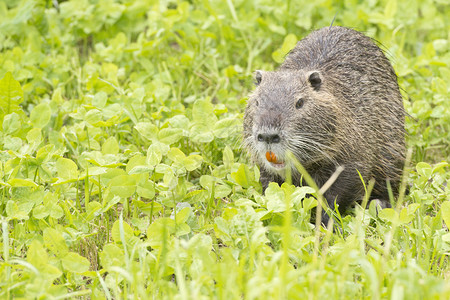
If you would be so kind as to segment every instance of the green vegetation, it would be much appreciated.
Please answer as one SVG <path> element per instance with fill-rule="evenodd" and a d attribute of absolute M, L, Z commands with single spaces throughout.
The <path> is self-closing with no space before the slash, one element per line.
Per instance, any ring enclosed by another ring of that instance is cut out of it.
<path fill-rule="evenodd" d="M 189 1 L 77 0 L 63 1 L 1 0 L 0 5 L 0 204 L 1 225 L 0 292 L 1 299 L 62 299 L 66 297 L 102 299 L 449 299 L 450 207 L 450 99 L 450 7 L 447 0 L 301 1 L 235 0 Z M 258 173 L 239 144 L 246 97 L 252 89 L 252 72 L 256 69 L 274 70 L 294 44 L 313 29 L 329 25 L 336 14 L 334 24 L 356 28 L 379 41 L 396 68 L 404 92 L 407 117 L 408 147 L 413 151 L 404 181 L 410 192 L 392 209 L 384 209 L 377 215 L 375 207 L 356 207 L 354 213 L 338 220 L 343 232 L 333 232 L 309 223 L 317 204 L 313 188 L 271 184 L 265 195 L 261 195 Z"/>

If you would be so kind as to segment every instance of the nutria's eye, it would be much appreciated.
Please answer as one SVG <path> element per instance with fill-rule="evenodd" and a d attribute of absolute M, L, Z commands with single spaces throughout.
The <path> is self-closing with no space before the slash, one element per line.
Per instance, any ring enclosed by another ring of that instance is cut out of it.
<path fill-rule="evenodd" d="M 257 99 L 255 102 L 256 106 L 259 106 L 259 101 Z"/>
<path fill-rule="evenodd" d="M 302 98 L 300 98 L 296 103 L 296 109 L 301 109 L 299 108 L 303 107 L 304 103 L 304 99 Z"/>

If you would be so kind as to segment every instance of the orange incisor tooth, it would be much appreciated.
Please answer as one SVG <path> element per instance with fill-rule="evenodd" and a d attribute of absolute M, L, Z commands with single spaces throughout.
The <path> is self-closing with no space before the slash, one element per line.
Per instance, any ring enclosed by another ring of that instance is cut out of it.
<path fill-rule="evenodd" d="M 267 152 L 266 153 L 266 159 L 270 162 L 275 163 L 277 162 L 277 158 L 275 154 L 276 153 L 274 153 L 270 151 L 269 151 Z"/>

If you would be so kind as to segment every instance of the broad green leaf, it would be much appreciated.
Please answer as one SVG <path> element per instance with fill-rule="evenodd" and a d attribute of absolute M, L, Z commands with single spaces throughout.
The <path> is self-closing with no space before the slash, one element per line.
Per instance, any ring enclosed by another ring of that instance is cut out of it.
<path fill-rule="evenodd" d="M 234 162 L 234 154 L 231 148 L 227 145 L 226 145 L 223 151 L 223 164 L 224 164 L 226 168 L 230 168 L 231 166 Z"/>
<path fill-rule="evenodd" d="M 131 169 L 128 173 L 130 175 L 136 174 L 149 173 L 153 171 L 155 169 L 151 166 L 146 166 L 142 165 L 144 166 L 136 166 Z"/>
<path fill-rule="evenodd" d="M 171 148 L 167 154 L 167 157 L 174 162 L 179 162 L 179 163 L 183 164 L 186 157 L 186 155 L 178 148 Z"/>
<path fill-rule="evenodd" d="M 86 207 L 86 214 L 87 212 L 86 219 L 89 221 L 96 217 L 99 212 L 101 211 L 102 207 L 102 206 L 99 202 L 95 201 L 92 201 L 91 203 L 90 201 Z"/>
<path fill-rule="evenodd" d="M 115 221 L 111 230 L 111 235 L 113 239 L 116 244 L 121 244 L 122 242 L 120 234 L 120 220 L 116 220 L 118 221 Z M 125 242 L 128 243 L 131 241 L 135 241 L 136 237 L 134 235 L 132 227 L 127 223 L 122 221 L 123 225 L 123 226 Z"/>
<path fill-rule="evenodd" d="M 157 139 L 159 130 L 158 129 L 154 124 L 147 122 L 138 122 L 134 127 L 139 133 L 142 136 L 149 140 L 152 140 Z"/>
<path fill-rule="evenodd" d="M 284 39 L 284 41 L 281 47 L 272 53 L 272 57 L 277 63 L 281 63 L 284 61 L 285 57 L 295 46 L 298 40 L 296 36 L 293 34 L 288 34 Z"/>
<path fill-rule="evenodd" d="M 74 180 L 78 179 L 78 170 L 77 166 L 74 161 L 71 160 L 66 158 L 59 158 L 56 162 L 56 168 L 58 176 L 61 180 Z"/>
<path fill-rule="evenodd" d="M 115 137 L 111 137 L 107 139 L 102 146 L 102 153 L 103 155 L 110 154 L 115 155 L 119 153 L 119 145 Z"/>
<path fill-rule="evenodd" d="M 3 148 L 7 150 L 18 151 L 22 146 L 22 139 L 21 139 L 18 137 L 5 136 L 3 140 Z"/>
<path fill-rule="evenodd" d="M 95 94 L 92 100 L 92 105 L 93 105 L 98 108 L 102 108 L 106 105 L 107 99 L 107 94 L 104 92 L 99 92 Z"/>
<path fill-rule="evenodd" d="M 120 267 L 125 266 L 125 262 L 126 258 L 124 256 L 124 251 L 118 246 L 114 244 L 108 244 L 103 247 L 102 251 L 99 256 L 103 267 L 108 268 L 112 266 L 118 266 Z"/>
<path fill-rule="evenodd" d="M 148 227 L 147 232 L 147 236 L 149 244 L 153 247 L 161 247 L 165 243 L 164 240 L 167 239 L 170 235 L 175 233 L 176 227 L 175 221 L 172 219 L 164 217 L 165 218 L 160 218 L 155 221 Z"/>
<path fill-rule="evenodd" d="M 41 144 L 42 140 L 42 132 L 40 128 L 33 128 L 28 132 L 26 137 L 28 142 L 32 147 L 32 152 Z"/>
<path fill-rule="evenodd" d="M 176 224 L 181 224 L 185 222 L 186 222 L 192 211 L 192 208 L 190 207 L 184 207 L 184 208 L 180 210 L 180 211 L 176 213 L 175 220 L 176 220 Z"/>
<path fill-rule="evenodd" d="M 399 216 L 395 210 L 391 208 L 386 208 L 382 210 L 381 210 L 378 215 L 380 218 L 386 221 L 388 221 L 394 224 L 397 224 L 399 221 Z"/>
<path fill-rule="evenodd" d="M 47 252 L 44 248 L 42 244 L 37 240 L 33 240 L 28 248 L 27 255 L 27 261 L 32 265 L 39 271 L 39 278 L 47 280 L 51 282 L 62 275 L 62 273 L 59 269 L 52 265 L 48 262 L 49 258 Z"/>
<path fill-rule="evenodd" d="M 90 124 L 94 126 L 97 126 L 100 121 L 102 121 L 102 114 L 100 110 L 96 109 L 92 109 L 88 111 L 85 116 L 85 121 Z"/>
<path fill-rule="evenodd" d="M 21 87 L 19 82 L 15 80 L 10 72 L 7 72 L 4 77 L 0 81 L 0 108 L 1 112 L 0 116 L 9 114 L 17 111 L 21 111 L 19 105 L 23 100 L 23 91 Z"/>
<path fill-rule="evenodd" d="M 155 184 L 151 181 L 147 179 L 143 181 L 138 183 L 136 191 L 139 196 L 145 198 L 149 199 L 153 199 L 155 195 Z"/>
<path fill-rule="evenodd" d="M 234 135 L 241 130 L 242 124 L 237 118 L 231 117 L 220 120 L 214 124 L 214 128 L 213 131 L 214 135 L 218 138 L 227 138 L 233 135 Z"/>
<path fill-rule="evenodd" d="M 212 186 L 215 184 L 216 180 L 213 176 L 207 175 L 202 175 L 200 178 L 199 182 L 202 187 L 206 189 L 211 190 Z"/>
<path fill-rule="evenodd" d="M 211 131 L 212 127 L 204 124 L 194 124 L 190 129 L 190 131 L 189 135 L 192 141 L 196 143 L 207 143 L 211 142 L 214 138 L 213 132 Z"/>
<path fill-rule="evenodd" d="M 43 234 L 44 244 L 46 247 L 48 249 L 58 257 L 61 258 L 69 253 L 69 250 L 67 245 L 63 237 L 60 232 L 55 229 L 49 227 L 44 229 Z"/>
<path fill-rule="evenodd" d="M 142 166 L 146 164 L 146 158 L 140 153 L 138 153 L 130 158 L 128 162 L 127 161 L 126 169 L 125 169 L 128 174 L 134 167 L 138 166 Z"/>
<path fill-rule="evenodd" d="M 15 187 L 37 187 L 38 185 L 30 179 L 13 178 L 7 181 L 7 182 L 10 186 Z"/>
<path fill-rule="evenodd" d="M 162 143 L 169 145 L 173 144 L 179 141 L 182 136 L 182 130 L 178 128 L 164 128 L 159 131 L 158 136 L 158 140 Z"/>
<path fill-rule="evenodd" d="M 442 217 L 448 229 L 449 227 L 450 229 L 450 200 L 446 200 L 448 201 L 444 201 L 441 206 L 441 211 Z"/>
<path fill-rule="evenodd" d="M 282 189 L 277 183 L 271 182 L 265 192 L 265 193 L 267 200 L 267 210 L 269 211 L 278 212 L 282 212 L 286 210 L 285 196 L 285 192 Z"/>
<path fill-rule="evenodd" d="M 29 218 L 28 214 L 29 212 L 32 208 L 32 206 L 30 206 L 28 210 L 26 207 L 20 206 L 14 201 L 12 200 L 8 200 L 6 204 L 6 213 L 9 218 L 13 219 L 24 220 L 28 220 Z"/>
<path fill-rule="evenodd" d="M 432 172 L 432 167 L 427 163 L 423 162 L 419 162 L 416 166 L 417 171 L 420 175 L 425 177 L 428 178 L 431 176 Z"/>
<path fill-rule="evenodd" d="M 121 175 L 114 177 L 109 183 L 109 187 L 112 194 L 116 195 L 122 198 L 127 198 L 133 195 L 136 189 L 136 180 L 130 175 Z"/>
<path fill-rule="evenodd" d="M 248 166 L 244 164 L 241 164 L 236 172 L 231 173 L 231 177 L 235 180 L 235 182 L 245 188 L 248 188 L 253 181 L 254 181 L 254 177 L 253 173 L 249 170 Z"/>
<path fill-rule="evenodd" d="M 157 165 L 161 162 L 163 155 L 167 154 L 169 150 L 169 146 L 165 144 L 157 142 L 156 142 L 149 146 L 149 147 L 147 151 L 147 156 L 146 161 L 148 165 L 153 166 L 153 167 Z"/>
<path fill-rule="evenodd" d="M 217 118 L 213 111 L 213 106 L 210 101 L 209 99 L 204 99 L 200 100 L 197 100 L 194 104 L 192 113 L 194 122 L 198 124 L 202 124 L 208 126 L 210 127 L 208 128 L 213 128 L 214 124 L 217 122 Z"/>
<path fill-rule="evenodd" d="M 390 0 L 389 2 L 388 0 L 384 10 L 384 14 L 386 18 L 390 19 L 394 17 L 397 11 L 397 0 Z"/>
<path fill-rule="evenodd" d="M 45 159 L 46 159 L 49 154 L 54 150 L 55 146 L 56 145 L 51 144 L 47 144 L 39 149 L 36 153 L 36 159 L 37 159 L 41 162 Z"/>
<path fill-rule="evenodd" d="M 173 127 L 171 128 L 177 128 L 186 130 L 189 128 L 190 120 L 184 115 L 176 115 L 168 120 L 170 125 Z"/>
<path fill-rule="evenodd" d="M 18 114 L 16 113 L 13 113 L 6 115 L 3 120 L 3 132 L 6 134 L 13 134 L 21 128 L 20 118 Z"/>
<path fill-rule="evenodd" d="M 27 255 L 27 261 L 32 264 L 32 265 L 38 269 L 40 269 L 45 265 L 47 264 L 48 259 L 48 255 L 41 242 L 40 241 L 35 239 L 31 243 L 28 248 Z"/>
<path fill-rule="evenodd" d="M 297 187 L 295 190 L 292 194 L 292 202 L 297 205 L 301 203 L 307 194 L 311 194 L 315 193 L 315 190 L 312 188 L 308 186 L 304 186 L 302 187 Z"/>
<path fill-rule="evenodd" d="M 227 197 L 232 191 L 232 189 L 230 186 L 226 185 L 219 184 L 215 186 L 214 195 L 215 198 L 223 198 Z"/>
<path fill-rule="evenodd" d="M 79 255 L 79 254 L 73 252 L 69 252 L 61 258 L 62 264 L 65 270 L 76 273 L 82 273 L 88 271 L 90 266 L 90 262 L 84 257 Z"/>
<path fill-rule="evenodd" d="M 145 202 L 140 200 L 134 200 L 133 202 L 139 209 L 139 210 L 148 215 L 152 214 L 152 215 L 156 214 L 162 210 L 163 206 L 160 204 L 154 201 L 149 202 Z"/>
<path fill-rule="evenodd" d="M 45 206 L 41 204 L 42 205 L 36 206 L 33 210 L 33 217 L 37 219 L 42 219 L 48 216 L 49 214 L 49 209 Z"/>
<path fill-rule="evenodd" d="M 191 232 L 191 229 L 188 224 L 184 223 L 179 223 L 181 224 L 176 224 L 176 228 L 175 235 L 178 237 L 188 234 Z"/>
<path fill-rule="evenodd" d="M 42 102 L 34 108 L 31 112 L 30 116 L 30 120 L 33 126 L 37 128 L 41 128 L 45 127 L 50 120 L 51 116 L 51 110 L 50 106 L 46 103 Z"/>

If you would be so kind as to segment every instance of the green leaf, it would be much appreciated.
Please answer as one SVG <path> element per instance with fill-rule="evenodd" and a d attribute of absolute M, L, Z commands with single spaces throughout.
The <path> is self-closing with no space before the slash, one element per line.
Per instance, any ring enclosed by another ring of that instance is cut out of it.
<path fill-rule="evenodd" d="M 7 182 L 10 186 L 15 187 L 37 187 L 38 185 L 30 179 L 13 178 L 7 181 Z"/>
<path fill-rule="evenodd" d="M 42 205 L 38 205 L 40 206 L 36 206 L 33 210 L 33 217 L 37 219 L 42 219 L 48 216 L 49 214 L 49 212 L 46 206 Z"/>
<path fill-rule="evenodd" d="M 179 141 L 183 135 L 182 133 L 182 129 L 176 128 L 164 128 L 159 131 L 158 136 L 158 140 L 162 143 L 169 145 L 173 144 Z"/>
<path fill-rule="evenodd" d="M 271 182 L 265 192 L 265 193 L 267 200 L 267 210 L 269 211 L 278 212 L 282 212 L 286 210 L 285 197 L 285 193 L 283 190 L 277 183 Z"/>
<path fill-rule="evenodd" d="M 92 100 L 92 105 L 93 105 L 98 108 L 102 108 L 106 105 L 107 99 L 107 94 L 104 92 L 99 92 L 95 94 L 93 99 Z"/>
<path fill-rule="evenodd" d="M 190 122 L 188 118 L 184 115 L 176 115 L 168 120 L 170 125 L 174 128 L 178 128 L 183 129 L 185 130 L 189 128 L 189 124 Z"/>
<path fill-rule="evenodd" d="M 272 57 L 277 63 L 281 63 L 283 62 L 286 55 L 295 47 L 298 40 L 296 36 L 293 34 L 288 34 L 284 39 L 282 46 L 278 49 L 272 53 Z"/>
<path fill-rule="evenodd" d="M 84 257 L 78 254 L 73 252 L 69 252 L 61 258 L 62 264 L 65 270 L 76 273 L 82 273 L 88 271 L 90 266 L 90 262 Z"/>
<path fill-rule="evenodd" d="M 136 191 L 139 196 L 145 198 L 149 199 L 153 199 L 155 195 L 155 184 L 150 180 L 147 179 L 138 183 Z"/>
<path fill-rule="evenodd" d="M 223 151 L 223 164 L 224 164 L 226 168 L 230 168 L 231 166 L 234 162 L 234 154 L 231 148 L 227 145 L 226 145 Z"/>
<path fill-rule="evenodd" d="M 159 130 L 158 129 L 154 124 L 147 122 L 138 122 L 134 127 L 139 133 L 142 136 L 149 140 L 153 140 L 157 139 Z"/>
<path fill-rule="evenodd" d="M 249 169 L 247 165 L 243 164 L 241 164 L 236 172 L 231 173 L 231 177 L 233 178 L 235 182 L 245 188 L 248 188 L 254 181 L 254 175 Z"/>
<path fill-rule="evenodd" d="M 203 157 L 202 157 L 198 155 L 191 155 L 187 157 L 185 155 L 180 149 L 176 148 L 171 148 L 168 153 L 168 158 L 172 160 L 174 162 L 186 168 L 187 171 L 192 171 L 200 167 L 203 160 Z"/>
<path fill-rule="evenodd" d="M 164 217 L 156 220 L 148 227 L 147 232 L 147 236 L 149 244 L 153 247 L 161 247 L 165 242 L 165 241 L 170 235 L 175 233 L 176 224 L 174 220 L 166 217 Z"/>
<path fill-rule="evenodd" d="M 241 121 L 239 119 L 232 117 L 228 118 L 227 118 L 220 120 L 214 124 L 214 128 L 213 131 L 214 135 L 218 138 L 227 138 L 236 134 L 241 129 L 242 125 Z"/>
<path fill-rule="evenodd" d="M 194 124 L 190 129 L 189 137 L 190 137 L 193 142 L 198 143 L 210 143 L 214 138 L 214 136 L 210 126 L 202 124 Z"/>
<path fill-rule="evenodd" d="M 381 210 L 378 215 L 383 220 L 391 222 L 393 224 L 397 224 L 399 221 L 399 216 L 395 210 L 391 208 L 386 208 L 382 210 Z"/>
<path fill-rule="evenodd" d="M 29 152 L 33 153 L 35 149 L 41 144 L 42 140 L 42 132 L 40 128 L 33 128 L 28 132 L 26 137 L 29 144 L 30 144 L 31 148 Z"/>
<path fill-rule="evenodd" d="M 147 151 L 147 156 L 146 160 L 147 164 L 154 167 L 160 163 L 162 159 L 162 156 L 167 154 L 169 150 L 169 146 L 165 144 L 157 142 L 150 145 L 150 146 Z"/>
<path fill-rule="evenodd" d="M 103 155 L 110 154 L 115 155 L 119 153 L 119 145 L 115 137 L 110 137 L 103 143 L 102 148 L 102 153 Z"/>
<path fill-rule="evenodd" d="M 5 136 L 3 140 L 3 148 L 7 150 L 18 151 L 22 146 L 22 139 L 21 139 L 18 137 Z"/>
<path fill-rule="evenodd" d="M 178 162 L 183 163 L 186 157 L 184 153 L 178 148 L 171 148 L 167 154 L 167 157 L 174 162 Z"/>
<path fill-rule="evenodd" d="M 297 187 L 293 193 L 292 194 L 292 200 L 294 204 L 300 204 L 303 200 L 307 194 L 311 194 L 315 193 L 315 191 L 312 187 L 306 186 L 302 186 L 304 187 Z"/>
<path fill-rule="evenodd" d="M 416 166 L 416 169 L 418 174 L 427 178 L 431 178 L 430 177 L 432 173 L 432 167 L 427 163 L 423 162 L 419 162 Z"/>
<path fill-rule="evenodd" d="M 118 246 L 114 244 L 108 244 L 103 247 L 101 254 L 100 252 L 100 260 L 102 264 L 103 267 L 108 268 L 112 266 L 116 266 L 120 267 L 125 266 L 125 262 L 124 251 Z"/>
<path fill-rule="evenodd" d="M 48 227 L 44 229 L 43 234 L 44 244 L 46 247 L 48 249 L 58 257 L 61 258 L 68 254 L 69 250 L 67 245 L 63 237 L 60 233 L 60 232 L 55 229 Z"/>
<path fill-rule="evenodd" d="M 384 14 L 387 19 L 392 19 L 395 15 L 397 11 L 397 0 L 388 0 L 384 10 Z"/>
<path fill-rule="evenodd" d="M 109 187 L 112 194 L 116 195 L 122 198 L 127 198 L 133 195 L 136 190 L 136 181 L 134 177 L 130 175 L 121 175 L 114 177 L 109 183 Z"/>
<path fill-rule="evenodd" d="M 46 126 L 50 120 L 51 116 L 51 110 L 50 106 L 46 103 L 42 102 L 33 109 L 30 115 L 30 120 L 33 126 L 37 128 L 42 128 Z"/>
<path fill-rule="evenodd" d="M 9 200 L 8 200 L 6 204 L 6 213 L 9 218 L 14 219 L 23 220 L 27 220 L 29 219 L 28 212 L 26 209 L 21 209 L 24 207 L 20 207 L 15 201 Z M 30 209 L 31 211 L 31 206 Z"/>
<path fill-rule="evenodd" d="M 448 229 L 449 227 L 450 229 L 450 200 L 446 200 L 448 201 L 444 201 L 441 206 L 441 211 L 442 217 Z"/>
<path fill-rule="evenodd" d="M 176 214 L 175 221 L 176 219 L 176 224 L 181 224 L 186 222 L 192 211 L 192 208 L 190 207 L 185 207 L 178 212 Z"/>
<path fill-rule="evenodd" d="M 40 269 L 47 264 L 48 259 L 48 255 L 41 242 L 35 239 L 31 243 L 28 248 L 27 255 L 27 261 L 32 264 L 32 265 L 38 269 Z"/>
<path fill-rule="evenodd" d="M 72 160 L 65 158 L 59 158 L 56 163 L 56 167 L 57 173 L 59 178 L 64 181 L 71 180 L 77 180 L 78 178 L 78 169 L 76 164 Z"/>
<path fill-rule="evenodd" d="M 12 113 L 7 115 L 6 115 L 3 120 L 3 132 L 6 134 L 13 134 L 18 131 L 21 127 L 21 124 L 19 115 L 16 113 Z"/>
<path fill-rule="evenodd" d="M 99 124 L 102 120 L 102 114 L 100 110 L 96 109 L 92 109 L 88 111 L 85 116 L 85 121 L 90 124 L 94 126 L 98 126 L 101 124 Z"/>
<path fill-rule="evenodd" d="M 120 234 L 120 220 L 116 220 L 113 225 L 112 229 L 111 230 L 111 235 L 113 239 L 116 244 L 121 244 L 122 242 Z M 125 242 L 127 243 L 134 238 L 135 238 L 132 227 L 127 223 L 122 221 L 124 234 Z"/>
<path fill-rule="evenodd" d="M 4 77 L 0 81 L 0 118 L 5 115 L 18 111 L 22 111 L 19 105 L 23 100 L 23 91 L 21 87 L 19 82 L 15 80 L 10 72 L 7 72 Z"/>
<path fill-rule="evenodd" d="M 213 110 L 213 106 L 210 101 L 210 99 L 204 99 L 200 100 L 197 100 L 194 104 L 192 112 L 194 122 L 198 124 L 202 124 L 207 126 L 212 129 L 214 125 L 217 121 L 217 117 L 214 113 Z"/>

